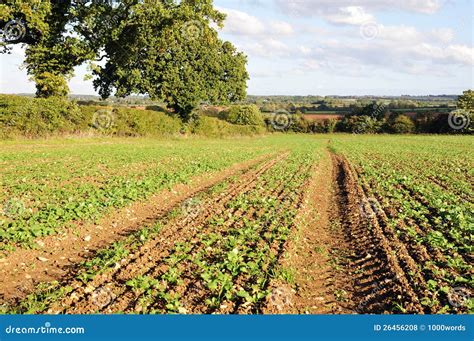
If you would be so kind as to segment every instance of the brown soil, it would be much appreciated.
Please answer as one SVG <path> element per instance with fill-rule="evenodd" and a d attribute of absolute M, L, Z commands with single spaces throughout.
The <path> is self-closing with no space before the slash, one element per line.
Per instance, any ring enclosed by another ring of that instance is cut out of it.
<path fill-rule="evenodd" d="M 49 308 L 48 312 L 89 313 L 100 311 L 106 313 L 121 311 L 136 311 L 137 301 L 139 295 L 125 285 L 127 281 L 141 275 L 155 278 L 167 270 L 166 259 L 171 255 L 176 244 L 186 241 L 195 246 L 188 253 L 194 252 L 197 245 L 195 239 L 198 234 L 203 233 L 204 222 L 226 210 L 225 204 L 238 194 L 247 192 L 254 187 L 259 176 L 270 169 L 277 162 L 286 158 L 287 154 L 283 154 L 243 174 L 222 193 L 211 198 L 206 202 L 202 204 L 197 215 L 188 215 L 171 220 L 160 232 L 157 237 L 147 242 L 134 253 L 117 265 L 114 270 L 95 277 L 92 281 L 86 284 L 74 279 L 64 284 L 74 288 L 73 292 L 66 297 Z M 97 295 L 104 296 L 104 300 L 98 299 Z"/>
<path fill-rule="evenodd" d="M 62 279 L 82 261 L 91 257 L 94 252 L 126 236 L 161 216 L 183 201 L 240 172 L 247 170 L 271 156 L 266 155 L 253 160 L 235 165 L 220 172 L 210 173 L 194 178 L 187 184 L 180 184 L 169 190 L 165 190 L 152 196 L 145 201 L 134 203 L 101 219 L 98 223 L 78 223 L 72 228 L 66 229 L 61 234 L 38 239 L 39 249 L 19 249 L 0 259 L 0 275 L 3 279 L 0 283 L 0 297 L 7 301 L 24 297 L 39 283 Z"/>
<path fill-rule="evenodd" d="M 289 284 L 279 280 L 272 283 L 272 290 L 265 309 L 265 313 L 307 314 L 350 313 L 350 285 L 345 267 L 348 247 L 343 231 L 340 206 L 337 200 L 341 195 L 337 186 L 333 186 L 336 181 L 337 174 L 328 151 L 325 153 L 316 165 L 301 208 L 297 231 L 294 236 L 287 244 L 285 254 L 282 258 L 280 266 L 294 275 L 294 283 Z"/>
<path fill-rule="evenodd" d="M 215 234 L 225 236 L 229 228 L 240 228 L 245 220 L 260 218 L 265 214 L 257 205 L 239 209 L 226 205 L 236 196 L 256 190 L 258 198 L 275 198 L 284 210 L 291 206 L 299 210 L 297 223 L 288 242 L 276 241 L 268 249 L 279 261 L 275 269 L 274 261 L 266 270 L 287 274 L 265 285 L 270 291 L 264 307 L 253 306 L 237 301 L 226 301 L 218 307 L 211 308 L 203 302 L 209 297 L 209 292 L 200 276 L 198 265 L 186 258 L 177 265 L 182 281 L 165 288 L 167 295 L 179 294 L 182 313 L 350 314 L 379 313 L 433 313 L 436 309 L 420 304 L 422 299 L 436 300 L 427 288 L 428 277 L 419 265 L 442 259 L 442 255 L 416 243 L 407 233 L 397 234 L 388 221 L 397 214 L 380 203 L 382 198 L 371 196 L 370 186 L 360 179 L 357 170 L 344 158 L 326 151 L 314 166 L 312 178 L 295 192 L 298 196 L 286 202 L 288 191 L 283 180 L 271 187 L 258 179 L 276 164 L 284 161 L 288 154 L 266 156 L 206 177 L 197 178 L 189 185 L 179 185 L 174 190 L 163 192 L 144 203 L 137 203 L 105 219 L 98 225 L 89 224 L 78 226 L 77 231 L 69 231 L 63 236 L 44 238 L 44 250 L 20 250 L 11 254 L 0 266 L 4 280 L 0 284 L 0 293 L 7 298 L 20 298 L 32 290 L 34 283 L 62 279 L 61 287 L 70 286 L 73 291 L 47 308 L 47 313 L 91 313 L 140 312 L 151 309 L 161 312 L 166 310 L 161 299 L 148 301 L 145 293 L 134 290 L 126 282 L 140 276 L 159 278 L 170 269 L 169 261 L 175 255 L 178 245 L 188 245 L 186 252 L 190 257 L 207 248 L 199 236 Z M 147 241 L 108 271 L 96 276 L 88 284 L 76 279 L 78 262 L 92 257 L 93 252 L 159 219 L 173 208 L 206 189 L 238 173 L 222 192 L 207 196 L 194 214 L 180 215 L 167 221 L 157 236 Z M 260 239 L 251 245 L 257 249 L 265 242 L 263 235 L 277 222 L 271 222 L 259 230 Z M 252 280 L 244 273 L 233 279 L 238 286 L 252 286 Z M 228 217 L 222 225 L 214 226 L 209 223 L 213 217 Z M 408 222 L 398 228 L 416 227 L 420 224 Z M 218 261 L 212 258 L 210 248 L 207 264 Z"/>
<path fill-rule="evenodd" d="M 320 161 L 312 181 L 309 186 L 302 212 L 298 231 L 286 247 L 286 255 L 281 261 L 281 267 L 294 273 L 294 283 L 280 281 L 272 283 L 273 290 L 269 297 L 265 313 L 304 313 L 317 314 L 340 313 L 381 313 L 392 312 L 397 302 L 404 302 L 402 312 L 413 313 L 422 313 L 426 310 L 420 303 L 419 298 L 427 294 L 423 289 L 426 284 L 407 248 L 387 225 L 387 217 L 374 198 L 368 198 L 364 190 L 358 182 L 357 173 L 345 159 L 339 156 L 326 154 Z M 332 180 L 327 174 L 333 174 Z"/>
<path fill-rule="evenodd" d="M 408 255 L 404 244 L 399 241 L 392 228 L 388 226 L 386 216 L 379 203 L 374 203 L 375 198 L 368 198 L 364 190 L 359 184 L 356 172 L 346 160 L 341 157 L 333 156 L 333 160 L 338 173 L 338 185 L 342 190 L 342 199 L 348 228 L 346 228 L 346 238 L 350 243 L 352 257 L 349 265 L 350 277 L 353 281 L 352 298 L 356 313 L 380 313 L 391 312 L 397 302 L 404 302 L 403 311 L 409 313 L 423 313 L 424 311 L 413 288 L 417 284 L 410 274 L 417 274 L 416 265 Z"/>

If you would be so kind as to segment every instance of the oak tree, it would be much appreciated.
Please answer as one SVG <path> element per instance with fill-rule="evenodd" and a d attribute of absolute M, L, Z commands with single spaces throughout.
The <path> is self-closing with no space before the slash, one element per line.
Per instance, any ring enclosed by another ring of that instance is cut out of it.
<path fill-rule="evenodd" d="M 19 42 L 27 44 L 25 62 L 28 73 L 36 83 L 38 97 L 63 96 L 68 93 L 67 80 L 72 76 L 74 67 L 89 60 L 95 88 L 104 99 L 114 94 L 121 97 L 133 94 L 143 94 L 155 99 L 162 99 L 184 120 L 190 119 L 197 104 L 202 101 L 226 103 L 242 99 L 246 94 L 246 83 L 248 76 L 246 69 L 246 57 L 230 43 L 219 39 L 217 28 L 222 27 L 226 15 L 214 9 L 213 0 L 132 0 L 115 1 L 101 0 L 89 1 L 85 0 L 37 1 L 7 0 L 0 6 L 0 20 L 4 23 L 13 20 L 21 20 L 28 27 L 23 39 L 6 41 L 4 46 Z"/>

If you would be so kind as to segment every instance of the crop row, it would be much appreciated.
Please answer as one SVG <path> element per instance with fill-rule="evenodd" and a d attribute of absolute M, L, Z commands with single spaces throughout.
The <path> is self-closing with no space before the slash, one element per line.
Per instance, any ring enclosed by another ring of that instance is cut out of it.
<path fill-rule="evenodd" d="M 463 290 L 467 292 L 474 287 L 474 279 L 472 273 L 472 246 L 474 219 L 472 202 L 461 199 L 469 196 L 472 191 L 462 184 L 472 183 L 471 170 L 465 160 L 466 151 L 460 152 L 459 148 L 452 151 L 446 146 L 431 144 L 431 159 L 429 171 L 425 163 L 415 161 L 424 158 L 426 152 L 421 141 L 415 145 L 403 144 L 396 146 L 388 144 L 375 144 L 369 139 L 361 139 L 349 143 L 335 142 L 336 150 L 343 153 L 354 164 L 371 206 L 388 227 L 395 232 L 397 238 L 407 253 L 404 257 L 405 264 L 412 264 L 406 270 L 412 286 L 418 294 L 425 311 L 431 313 L 454 312 L 473 309 L 472 299 L 467 299 L 463 305 L 453 303 L 452 294 L 454 290 Z M 442 187 L 432 179 L 438 174 L 452 174 L 457 174 L 448 178 L 452 181 Z M 452 173 L 445 166 L 449 165 L 456 165 Z M 462 185 L 455 186 L 456 181 Z"/>
<path fill-rule="evenodd" d="M 250 146 L 244 143 L 240 146 L 224 143 L 218 145 L 215 141 L 203 142 L 204 146 L 194 144 L 145 142 L 139 149 L 135 144 L 125 144 L 109 145 L 100 143 L 85 146 L 84 149 L 64 147 L 58 151 L 48 149 L 47 153 L 31 151 L 17 154 L 16 158 L 21 161 L 3 170 L 0 186 L 3 190 L 0 196 L 0 249 L 11 249 L 15 246 L 33 246 L 35 238 L 53 234 L 77 221 L 90 221 L 99 218 L 111 210 L 123 207 L 131 202 L 145 199 L 151 194 L 179 183 L 186 183 L 194 176 L 224 169 L 233 164 L 252 159 L 269 152 L 271 148 L 264 146 Z M 2 160 L 10 160 L 11 154 L 2 154 Z M 25 158 L 32 158 L 28 163 Z M 69 164 L 69 159 L 76 160 Z"/>
<path fill-rule="evenodd" d="M 278 275 L 276 264 L 284 243 L 290 233 L 305 184 L 310 174 L 310 170 L 317 157 L 315 150 L 320 146 L 319 141 L 299 146 L 295 144 L 290 155 L 259 174 L 248 190 L 242 189 L 212 215 L 203 208 L 208 201 L 204 198 L 195 198 L 197 213 L 190 216 L 189 212 L 174 211 L 155 225 L 145 227 L 124 241 L 98 252 L 97 256 L 83 264 L 72 285 L 61 283 L 54 283 L 31 295 L 18 306 L 18 312 L 56 311 L 60 305 L 65 312 L 101 311 L 106 312 L 144 312 L 153 313 L 176 312 L 259 312 L 268 294 L 268 281 Z M 178 221 L 184 221 L 183 228 L 167 250 L 155 249 L 146 251 L 137 259 L 137 247 L 151 241 L 150 247 L 165 238 L 163 226 L 168 219 L 173 225 Z M 209 202 L 214 208 L 216 198 L 220 198 L 243 178 L 239 177 L 218 186 L 209 192 Z M 87 295 L 77 301 L 74 295 Z M 193 221 L 199 221 L 203 219 L 202 223 L 193 225 Z M 138 260 L 130 262 L 131 254 Z M 103 299 L 105 304 L 96 303 Z M 76 288 L 82 282 L 80 291 Z"/>

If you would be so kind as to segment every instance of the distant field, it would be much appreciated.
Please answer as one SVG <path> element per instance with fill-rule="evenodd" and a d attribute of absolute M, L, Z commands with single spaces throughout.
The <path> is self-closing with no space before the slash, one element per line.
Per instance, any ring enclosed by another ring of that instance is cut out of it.
<path fill-rule="evenodd" d="M 303 116 L 307 119 L 312 121 L 330 119 L 340 119 L 344 117 L 344 115 L 333 113 L 323 113 L 319 114 L 304 114 Z"/>
<path fill-rule="evenodd" d="M 474 212 L 474 139 L 469 136 L 288 135 L 220 140 L 204 139 L 66 139 L 8 142 L 0 142 L 0 249 L 0 298 L 3 311 L 22 313 L 426 313 L 474 313 L 472 268 Z"/>

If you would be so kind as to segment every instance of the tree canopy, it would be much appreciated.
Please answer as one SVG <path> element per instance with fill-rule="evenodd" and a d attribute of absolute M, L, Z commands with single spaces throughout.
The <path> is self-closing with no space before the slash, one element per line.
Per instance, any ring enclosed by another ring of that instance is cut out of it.
<path fill-rule="evenodd" d="M 462 95 L 459 96 L 457 102 L 458 108 L 467 110 L 471 112 L 471 113 L 474 112 L 474 90 L 465 90 Z"/>
<path fill-rule="evenodd" d="M 63 96 L 68 93 L 67 81 L 73 74 L 74 67 L 89 61 L 95 88 L 104 99 L 114 94 L 121 97 L 133 94 L 147 94 L 154 99 L 163 99 L 183 120 L 188 120 L 197 104 L 202 101 L 226 103 L 244 98 L 246 94 L 246 83 L 248 76 L 246 69 L 246 56 L 236 50 L 231 43 L 219 39 L 216 27 L 222 27 L 225 15 L 214 9 L 212 0 L 181 0 L 70 1 L 8 0 L 0 6 L 0 19 L 4 24 L 10 22 L 25 26 L 21 39 L 6 40 L 3 45 L 5 51 L 14 43 L 27 43 L 25 64 L 28 73 L 36 83 L 38 97 Z"/>
<path fill-rule="evenodd" d="M 239 125 L 255 125 L 264 126 L 264 120 L 262 114 L 257 106 L 252 104 L 250 105 L 236 105 L 232 106 L 227 110 L 220 113 L 219 117 L 231 123 Z"/>

